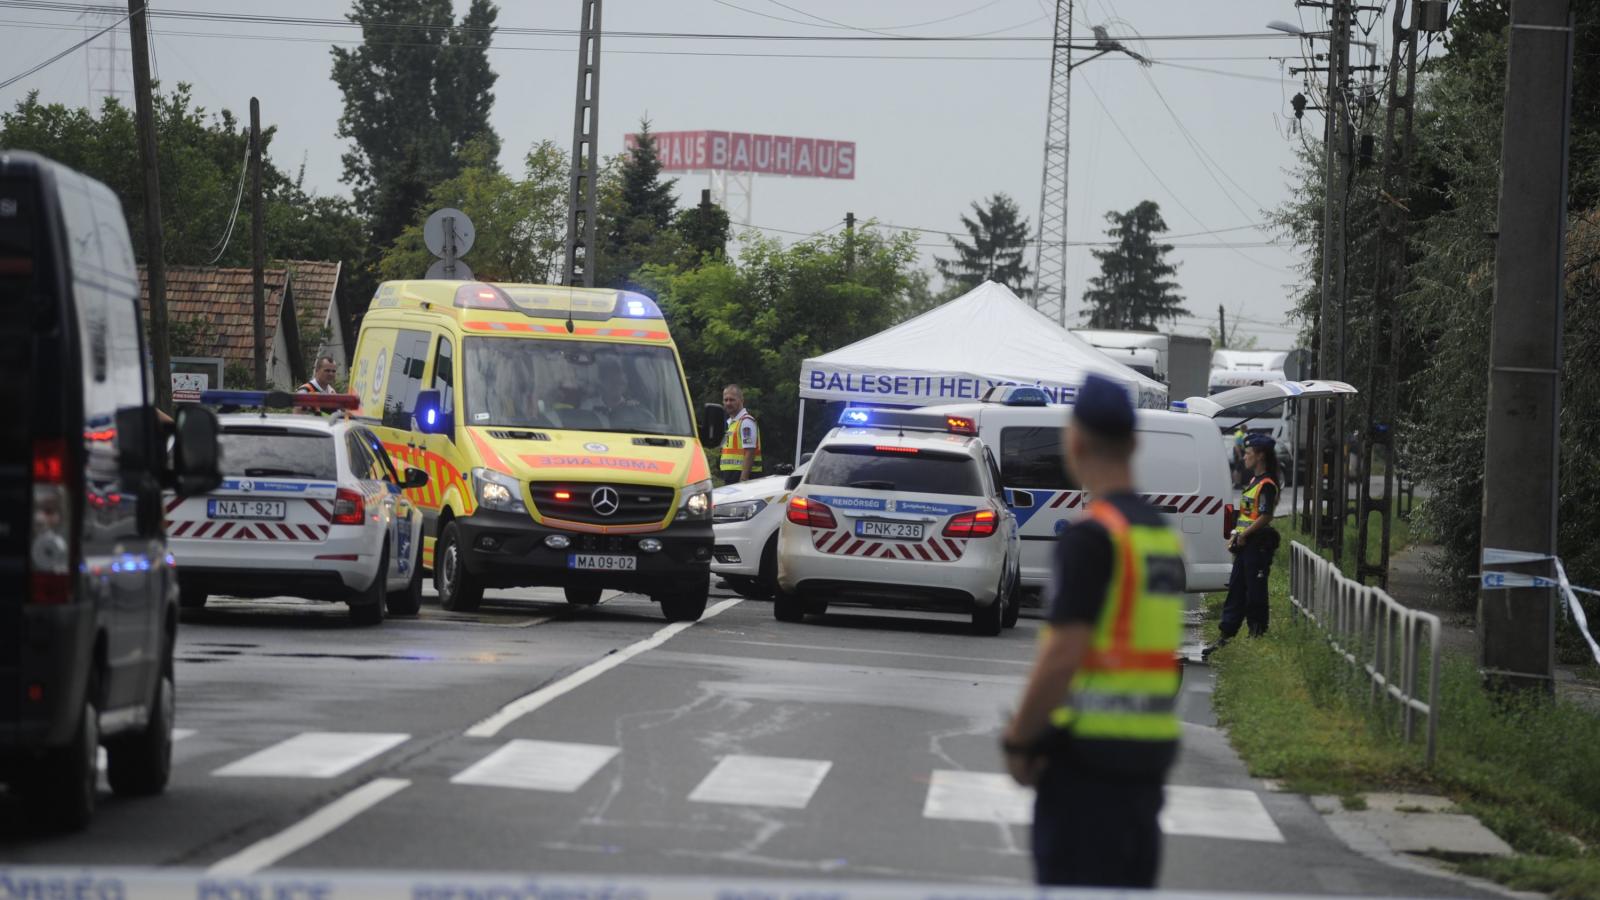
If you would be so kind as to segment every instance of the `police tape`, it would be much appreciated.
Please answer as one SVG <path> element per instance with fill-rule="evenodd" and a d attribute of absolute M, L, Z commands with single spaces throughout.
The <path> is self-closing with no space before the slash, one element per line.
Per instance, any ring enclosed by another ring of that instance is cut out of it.
<path fill-rule="evenodd" d="M 1129 891 L 1105 889 L 1040 889 L 1031 885 L 999 886 L 915 883 L 891 881 L 806 881 L 796 880 L 572 875 L 549 875 L 291 871 L 251 876 L 212 876 L 194 869 L 132 868 L 0 867 L 0 900 L 1049 900 L 1119 900 L 1136 896 L 1148 900 L 1219 900 L 1238 897 L 1237 892 L 1173 891 Z M 1251 893 L 1252 898 L 1295 900 L 1309 895 L 1280 893 Z"/>
<path fill-rule="evenodd" d="M 1561 598 L 1564 613 L 1574 622 L 1588 644 L 1597 665 L 1600 665 L 1600 646 L 1590 632 L 1585 612 L 1576 595 L 1580 593 L 1600 597 L 1600 591 L 1570 584 L 1560 557 L 1532 552 L 1490 548 L 1484 548 L 1482 555 L 1482 565 L 1486 570 L 1479 574 L 1480 584 L 1486 589 L 1530 588 L 1555 588 Z M 1542 562 L 1552 562 L 1557 578 L 1515 572 L 1487 571 L 1488 566 Z"/>

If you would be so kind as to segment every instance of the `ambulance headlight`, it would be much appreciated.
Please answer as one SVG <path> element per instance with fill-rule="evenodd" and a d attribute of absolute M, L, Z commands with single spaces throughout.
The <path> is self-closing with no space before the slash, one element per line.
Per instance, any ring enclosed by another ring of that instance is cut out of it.
<path fill-rule="evenodd" d="M 520 485 L 511 477 L 491 469 L 479 467 L 470 470 L 478 503 L 485 508 L 496 511 L 519 513 L 526 513 L 527 509 L 521 498 Z"/>
<path fill-rule="evenodd" d="M 712 493 L 713 484 L 709 479 L 689 486 L 683 492 L 684 498 L 676 517 L 677 521 L 701 521 L 710 519 L 714 508 Z"/>

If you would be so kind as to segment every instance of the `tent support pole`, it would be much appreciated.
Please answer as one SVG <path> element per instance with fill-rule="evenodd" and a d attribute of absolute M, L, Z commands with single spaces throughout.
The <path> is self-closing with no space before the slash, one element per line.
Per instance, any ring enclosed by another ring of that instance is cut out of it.
<path fill-rule="evenodd" d="M 798 415 L 794 464 L 797 469 L 801 463 L 806 405 L 806 398 L 801 396 L 798 403 Z"/>

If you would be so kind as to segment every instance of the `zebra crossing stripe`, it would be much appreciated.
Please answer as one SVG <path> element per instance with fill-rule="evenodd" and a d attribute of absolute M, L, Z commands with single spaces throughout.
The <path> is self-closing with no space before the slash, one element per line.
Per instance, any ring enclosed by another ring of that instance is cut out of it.
<path fill-rule="evenodd" d="M 567 793 L 575 792 L 620 752 L 620 748 L 612 746 L 518 739 L 510 741 L 475 764 L 451 778 L 451 783 Z"/>
<path fill-rule="evenodd" d="M 688 800 L 692 802 L 804 809 L 832 767 L 831 761 L 761 756 L 731 755 L 723 758 L 689 796 Z"/>
<path fill-rule="evenodd" d="M 218 769 L 212 774 L 224 777 L 275 777 L 330 778 L 336 777 L 404 742 L 410 737 L 406 734 L 368 733 L 305 732 Z"/>

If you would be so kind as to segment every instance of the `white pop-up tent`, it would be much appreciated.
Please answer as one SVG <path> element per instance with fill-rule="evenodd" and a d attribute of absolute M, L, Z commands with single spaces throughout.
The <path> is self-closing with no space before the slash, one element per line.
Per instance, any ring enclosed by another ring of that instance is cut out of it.
<path fill-rule="evenodd" d="M 1070 402 L 1071 393 L 1091 371 L 1125 384 L 1137 405 L 1150 408 L 1167 408 L 1166 386 L 1116 362 L 1031 307 L 1003 285 L 988 281 L 966 294 L 927 313 L 845 347 L 802 362 L 800 398 L 908 406 L 922 406 L 980 398 L 991 386 L 1016 384 L 1041 387 L 1054 401 Z"/>

